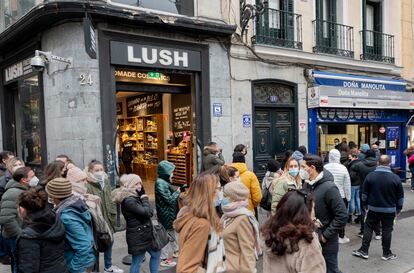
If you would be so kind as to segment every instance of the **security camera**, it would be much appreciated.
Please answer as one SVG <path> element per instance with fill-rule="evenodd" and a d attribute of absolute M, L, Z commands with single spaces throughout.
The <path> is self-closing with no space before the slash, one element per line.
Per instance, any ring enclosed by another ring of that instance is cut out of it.
<path fill-rule="evenodd" d="M 42 72 L 43 71 L 45 67 L 45 63 L 44 59 L 40 56 L 36 56 L 32 58 L 31 59 L 30 63 L 34 71 Z"/>
<path fill-rule="evenodd" d="M 32 67 L 34 71 L 37 71 L 42 72 L 45 68 L 48 69 L 48 66 L 51 61 L 56 61 L 64 63 L 66 63 L 66 70 L 72 63 L 72 58 L 66 58 L 58 56 L 52 55 L 52 53 L 50 52 L 45 52 L 37 50 L 35 51 L 35 55 L 33 58 L 32 57 L 30 62 Z"/>

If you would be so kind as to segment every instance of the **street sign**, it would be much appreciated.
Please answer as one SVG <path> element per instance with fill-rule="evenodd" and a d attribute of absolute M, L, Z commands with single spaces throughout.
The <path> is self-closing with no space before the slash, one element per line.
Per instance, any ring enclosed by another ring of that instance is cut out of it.
<path fill-rule="evenodd" d="M 213 116 L 216 117 L 222 117 L 223 113 L 223 108 L 221 103 L 213 103 Z"/>
<path fill-rule="evenodd" d="M 243 127 L 246 128 L 250 128 L 251 126 L 251 115 L 247 114 L 244 114 L 243 117 Z"/>

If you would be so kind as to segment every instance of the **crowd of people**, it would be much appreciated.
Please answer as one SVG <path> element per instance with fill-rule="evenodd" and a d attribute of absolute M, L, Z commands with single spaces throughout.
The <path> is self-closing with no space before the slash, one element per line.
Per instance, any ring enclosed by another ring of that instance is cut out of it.
<path fill-rule="evenodd" d="M 350 242 L 345 233 L 345 225 L 353 220 L 361 225 L 362 246 L 351 254 L 366 260 L 372 236 L 383 241 L 383 261 L 398 258 L 391 250 L 391 236 L 394 220 L 402 208 L 404 195 L 400 179 L 391 170 L 389 156 L 377 154 L 378 147 L 363 144 L 359 151 L 353 143 L 338 143 L 324 161 L 321 157 L 307 153 L 306 147 L 302 146 L 295 151 L 288 151 L 280 162 L 272 159 L 267 162 L 266 173 L 262 181 L 246 165 L 247 146 L 239 144 L 234 149 L 231 163 L 226 163 L 217 143 L 211 142 L 203 149 L 203 169 L 188 185 L 172 186 L 175 165 L 165 160 L 159 163 L 157 180 L 153 181 L 155 197 L 155 211 L 151 206 L 141 178 L 135 174 L 123 174 L 117 183 L 111 184 L 102 163 L 93 159 L 84 169 L 79 168 L 65 155 L 60 155 L 44 169 L 41 179 L 37 178 L 33 170 L 9 152 L 0 153 L 0 208 L 1 242 L 0 255 L 5 263 L 11 263 L 11 273 L 44 272 L 69 272 L 74 273 L 99 272 L 99 252 L 104 254 L 104 272 L 122 273 L 122 269 L 112 263 L 112 249 L 117 222 L 116 209 L 117 204 L 126 223 L 126 243 L 132 259 L 129 273 L 139 273 L 146 254 L 150 256 L 149 267 L 150 273 L 157 273 L 160 267 L 176 267 L 177 273 L 219 272 L 255 273 L 257 260 L 263 255 L 263 272 L 307 272 L 311 273 L 340 272 L 338 262 L 339 244 Z M 154 231 L 157 223 L 162 226 L 168 239 L 162 248 L 155 242 Z M 267 218 L 263 225 L 259 225 L 258 217 L 261 210 Z M 414 154 L 414 147 L 406 152 L 408 159 Z"/>

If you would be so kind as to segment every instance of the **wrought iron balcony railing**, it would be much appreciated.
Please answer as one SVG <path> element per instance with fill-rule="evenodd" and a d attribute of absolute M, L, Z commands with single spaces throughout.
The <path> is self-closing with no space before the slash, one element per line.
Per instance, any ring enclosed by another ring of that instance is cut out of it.
<path fill-rule="evenodd" d="M 353 27 L 328 21 L 318 19 L 313 21 L 314 37 L 314 43 L 313 52 L 318 53 L 323 53 L 336 55 L 340 56 L 354 58 L 354 46 Z"/>
<path fill-rule="evenodd" d="M 256 22 L 255 35 L 252 39 L 253 43 L 292 48 L 297 49 L 302 49 L 302 16 L 294 13 L 285 11 L 268 8 L 265 8 L 264 13 L 260 16 L 258 16 Z"/>
<path fill-rule="evenodd" d="M 362 49 L 361 60 L 369 60 L 390 63 L 395 63 L 394 50 L 394 37 L 395 36 L 379 32 L 368 30 L 359 31 L 361 35 Z"/>

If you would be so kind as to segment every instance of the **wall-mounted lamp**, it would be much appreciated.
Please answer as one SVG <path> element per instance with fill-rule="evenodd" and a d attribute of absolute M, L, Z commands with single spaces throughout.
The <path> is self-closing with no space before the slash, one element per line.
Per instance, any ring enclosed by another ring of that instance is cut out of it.
<path fill-rule="evenodd" d="M 66 63 L 66 65 L 65 69 L 67 69 L 72 63 L 72 58 L 65 58 L 58 56 L 52 55 L 52 53 L 50 52 L 45 52 L 37 50 L 35 52 L 35 56 L 32 58 L 30 62 L 33 69 L 33 70 L 41 72 L 45 69 L 49 69 L 49 65 L 51 61 L 56 61 L 64 63 Z"/>

